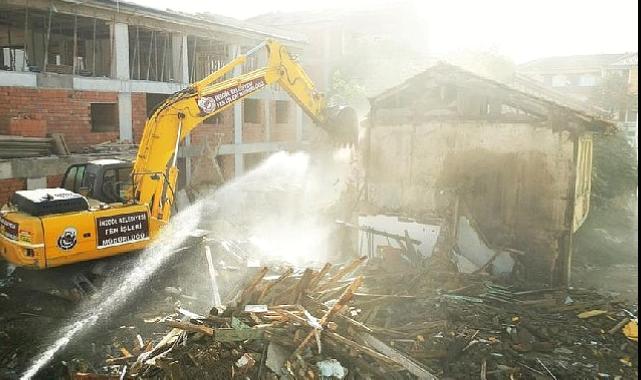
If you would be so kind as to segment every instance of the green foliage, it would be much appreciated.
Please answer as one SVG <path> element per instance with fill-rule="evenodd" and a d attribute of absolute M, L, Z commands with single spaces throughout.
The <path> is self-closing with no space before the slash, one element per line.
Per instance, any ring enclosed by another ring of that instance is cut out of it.
<path fill-rule="evenodd" d="M 330 98 L 337 98 L 348 104 L 359 101 L 365 97 L 365 89 L 358 81 L 343 74 L 341 70 L 337 69 L 333 73 L 329 92 Z"/>
<path fill-rule="evenodd" d="M 617 134 L 604 136 L 600 135 L 594 136 L 593 155 L 592 186 L 592 203 L 594 207 L 609 207 L 609 201 L 632 192 L 636 191 L 638 184 L 638 163 L 635 150 L 629 145 L 621 133 L 615 133 Z"/>
<path fill-rule="evenodd" d="M 629 94 L 628 87 L 628 77 L 616 72 L 608 72 L 600 86 L 596 86 L 589 97 L 590 102 L 605 110 L 612 112 L 613 111 L 625 109 L 632 106 L 638 102 L 638 98 Z"/>
<path fill-rule="evenodd" d="M 576 256 L 574 261 L 578 264 L 606 265 L 634 262 L 637 258 L 638 247 L 636 213 L 636 193 L 638 186 L 638 163 L 634 149 L 629 145 L 621 133 L 606 136 L 600 135 L 594 136 L 591 202 L 591 207 L 586 222 L 578 231 L 575 237 Z"/>

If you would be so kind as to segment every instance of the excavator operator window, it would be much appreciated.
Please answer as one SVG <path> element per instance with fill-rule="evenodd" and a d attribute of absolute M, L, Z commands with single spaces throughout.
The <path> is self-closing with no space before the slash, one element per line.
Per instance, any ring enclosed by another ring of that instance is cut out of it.
<path fill-rule="evenodd" d="M 63 179 L 62 183 L 62 187 L 72 192 L 79 193 L 85 176 L 85 172 L 86 164 L 80 164 L 78 165 L 73 165 L 68 168 Z"/>
<path fill-rule="evenodd" d="M 131 168 L 125 167 L 126 168 L 109 169 L 105 170 L 102 183 L 102 201 L 108 203 L 119 202 L 123 202 L 127 196 L 128 192 L 131 188 L 132 184 L 131 173 Z"/>
<path fill-rule="evenodd" d="M 117 174 L 115 169 L 109 169 L 104 172 L 102 184 L 102 201 L 109 203 L 118 202 L 118 197 L 116 191 Z"/>
<path fill-rule="evenodd" d="M 82 187 L 85 191 L 82 193 L 84 196 L 93 197 L 94 186 L 96 178 L 96 174 L 89 171 L 85 175 Z"/>

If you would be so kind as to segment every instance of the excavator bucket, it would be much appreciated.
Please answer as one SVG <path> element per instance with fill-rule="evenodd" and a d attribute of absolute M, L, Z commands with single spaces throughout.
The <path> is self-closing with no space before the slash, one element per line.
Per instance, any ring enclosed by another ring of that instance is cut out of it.
<path fill-rule="evenodd" d="M 339 106 L 327 108 L 327 118 L 325 123 L 322 127 L 329 135 L 334 142 L 341 145 L 351 145 L 356 146 L 358 142 L 359 130 L 359 125 L 357 113 L 353 107 Z"/>

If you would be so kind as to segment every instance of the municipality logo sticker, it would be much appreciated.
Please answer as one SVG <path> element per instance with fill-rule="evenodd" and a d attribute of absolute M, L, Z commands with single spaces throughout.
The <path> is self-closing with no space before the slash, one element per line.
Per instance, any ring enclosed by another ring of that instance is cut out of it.
<path fill-rule="evenodd" d="M 202 97 L 197 100 L 197 102 L 199 107 L 203 113 L 208 113 L 206 114 L 213 112 L 216 108 L 216 103 L 214 99 L 210 97 Z"/>
<path fill-rule="evenodd" d="M 77 231 L 74 227 L 69 227 L 64 230 L 62 234 L 58 239 L 57 244 L 61 249 L 66 250 L 72 249 L 76 245 L 77 241 Z"/>

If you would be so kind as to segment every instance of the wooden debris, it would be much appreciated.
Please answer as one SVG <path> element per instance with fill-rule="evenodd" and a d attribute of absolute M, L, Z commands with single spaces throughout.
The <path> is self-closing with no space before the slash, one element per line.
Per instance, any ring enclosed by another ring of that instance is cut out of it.
<path fill-rule="evenodd" d="M 188 322 L 174 321 L 167 321 L 166 324 L 171 327 L 187 331 L 201 333 L 210 336 L 214 336 L 214 329 L 206 326 L 193 324 Z"/>
<path fill-rule="evenodd" d="M 609 330 L 608 329 L 608 334 L 612 335 L 620 331 L 623 327 L 624 326 L 630 322 L 630 318 L 628 318 L 626 317 Z"/>
<path fill-rule="evenodd" d="M 614 312 L 609 301 L 572 291 L 573 305 L 563 304 L 569 291 L 557 289 L 523 289 L 492 283 L 485 274 L 466 275 L 439 273 L 407 273 L 400 276 L 379 275 L 373 271 L 367 271 L 346 282 L 346 277 L 364 262 L 359 258 L 342 267 L 326 265 L 319 270 L 308 269 L 298 275 L 289 267 L 273 272 L 268 268 L 259 268 L 236 293 L 238 301 L 213 310 L 211 315 L 203 316 L 178 308 L 175 316 L 163 318 L 172 330 L 152 349 L 148 343 L 144 350 L 135 349 L 142 351 L 129 371 L 135 378 L 280 378 L 320 379 L 316 363 L 334 359 L 356 378 L 402 378 L 437 379 L 441 376 L 456 378 L 593 378 L 597 377 L 596 368 L 583 365 L 564 366 L 570 357 L 579 364 L 600 359 L 588 356 L 602 345 L 615 353 L 614 343 L 632 352 L 638 347 L 623 334 L 617 334 L 631 317 L 624 319 L 606 331 L 603 323 L 607 315 L 621 315 L 621 310 Z M 598 363 L 601 372 L 633 374 L 638 361 L 634 355 L 619 355 L 616 359 Z M 131 364 L 133 357 L 110 358 L 110 363 Z M 586 318 L 577 318 L 577 312 L 599 310 Z M 570 339 L 564 335 L 567 331 L 574 331 Z M 579 334 L 586 336 L 576 344 Z M 278 350 L 267 350 L 270 345 Z"/>

